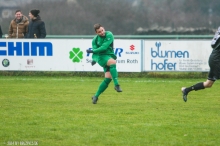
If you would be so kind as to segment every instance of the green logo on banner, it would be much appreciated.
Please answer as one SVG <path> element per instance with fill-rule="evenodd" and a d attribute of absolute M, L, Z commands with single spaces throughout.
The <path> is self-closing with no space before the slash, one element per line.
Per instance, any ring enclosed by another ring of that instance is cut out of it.
<path fill-rule="evenodd" d="M 79 50 L 81 49 L 78 48 L 73 48 L 72 51 L 69 52 L 70 57 L 69 55 L 69 58 L 73 61 L 71 62 L 75 62 L 79 63 L 83 58 L 83 52 Z"/>
<path fill-rule="evenodd" d="M 3 59 L 2 64 L 4 67 L 8 67 L 10 64 L 9 60 L 7 59 Z"/>

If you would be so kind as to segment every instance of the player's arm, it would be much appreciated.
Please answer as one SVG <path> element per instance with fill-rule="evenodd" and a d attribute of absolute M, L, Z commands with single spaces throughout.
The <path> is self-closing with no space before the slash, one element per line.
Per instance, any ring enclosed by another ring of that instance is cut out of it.
<path fill-rule="evenodd" d="M 96 36 L 92 41 L 92 49 L 95 50 L 99 47 L 97 45 L 96 42 Z"/>
<path fill-rule="evenodd" d="M 113 34 L 112 33 L 108 33 L 105 38 L 104 41 L 101 46 L 96 49 L 93 50 L 94 53 L 99 53 L 104 51 L 108 49 L 110 45 L 110 43 L 111 45 L 114 39 Z"/>
<path fill-rule="evenodd" d="M 212 48 L 215 49 L 220 45 L 220 27 L 219 27 L 216 32 L 212 40 L 211 45 Z"/>
<path fill-rule="evenodd" d="M 96 43 L 96 37 L 94 37 L 92 41 L 92 49 L 87 49 L 86 52 L 89 53 L 95 53 L 92 51 L 98 48 L 98 47 Z"/>
<path fill-rule="evenodd" d="M 89 53 L 93 53 L 92 60 L 91 64 L 92 66 L 96 64 L 96 62 L 94 58 L 97 58 L 95 56 L 97 55 L 92 51 L 98 48 L 97 44 L 96 43 L 96 37 L 94 37 L 92 41 L 92 50 L 90 50 L 91 52 Z M 87 51 L 88 53 L 88 50 Z"/>

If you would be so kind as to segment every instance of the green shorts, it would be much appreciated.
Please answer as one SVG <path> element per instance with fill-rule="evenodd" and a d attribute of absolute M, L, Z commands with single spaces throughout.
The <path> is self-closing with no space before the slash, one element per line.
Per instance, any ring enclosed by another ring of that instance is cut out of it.
<path fill-rule="evenodd" d="M 112 59 L 111 55 L 99 55 L 98 59 L 98 63 L 101 67 L 105 67 L 106 66 L 109 59 Z"/>
<path fill-rule="evenodd" d="M 102 67 L 103 67 L 104 72 L 108 72 L 110 69 L 108 65 L 107 67 L 107 63 L 109 59 L 116 59 L 116 56 L 114 55 L 100 55 L 98 58 L 98 64 Z"/>

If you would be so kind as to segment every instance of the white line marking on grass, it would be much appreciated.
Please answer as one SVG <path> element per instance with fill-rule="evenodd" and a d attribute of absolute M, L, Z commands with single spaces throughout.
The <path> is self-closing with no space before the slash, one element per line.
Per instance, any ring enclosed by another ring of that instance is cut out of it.
<path fill-rule="evenodd" d="M 173 81 L 161 80 L 160 81 L 154 80 L 148 80 L 144 81 L 142 80 L 140 81 L 134 81 L 137 82 L 141 82 L 139 83 L 144 82 L 157 82 L 162 83 L 160 82 L 167 83 L 180 82 L 182 81 L 177 81 L 171 80 Z"/>
<path fill-rule="evenodd" d="M 91 81 L 95 82 L 99 82 L 103 81 L 104 78 L 97 79 L 89 78 L 85 77 L 87 78 L 58 78 L 53 77 L 55 78 L 46 78 L 48 77 L 39 78 L 41 77 L 37 78 L 21 78 L 17 77 L 19 78 L 0 78 L 0 81 L 16 81 L 14 80 L 20 81 L 18 80 L 23 81 L 49 81 L 47 82 L 52 81 L 68 81 L 75 82 L 73 81 L 78 82 L 91 82 Z M 130 83 L 130 82 L 141 83 L 179 83 L 184 82 L 178 79 L 166 80 L 168 79 L 164 80 L 158 79 L 159 80 L 145 79 L 140 78 L 140 80 L 134 80 L 136 79 L 132 80 L 132 79 L 130 80 L 121 78 L 120 80 L 119 78 L 119 82 Z M 196 83 L 196 81 L 188 81 L 190 82 L 186 82 L 189 83 Z"/>
<path fill-rule="evenodd" d="M 18 80 L 23 81 L 69 81 L 73 82 L 71 81 L 85 82 L 89 82 L 93 81 L 95 82 L 99 82 L 103 81 L 104 78 L 100 79 L 84 78 L 86 79 L 80 78 L 82 79 L 78 78 L 79 79 L 73 78 L 0 78 L 0 81 L 11 81 L 15 80 L 20 81 Z M 145 83 L 173 83 L 182 82 L 178 80 L 170 80 L 172 81 L 164 80 L 151 80 L 147 79 L 133 80 L 127 80 L 119 79 L 119 82 L 128 82 Z"/>

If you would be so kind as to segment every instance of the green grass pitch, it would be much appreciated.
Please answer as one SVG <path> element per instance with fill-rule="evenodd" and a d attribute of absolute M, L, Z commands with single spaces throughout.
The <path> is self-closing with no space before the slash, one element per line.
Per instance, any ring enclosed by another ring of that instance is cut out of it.
<path fill-rule="evenodd" d="M 0 76 L 0 145 L 9 145 L 17 142 L 22 143 L 34 142 L 41 146 L 103 146 L 107 145 L 116 146 L 184 146 L 188 145 L 193 146 L 220 145 L 220 83 L 217 81 L 212 88 L 199 91 L 192 91 L 188 96 L 188 101 L 185 103 L 182 99 L 182 95 L 180 89 L 183 86 L 189 86 L 207 79 L 172 79 L 150 78 L 119 78 L 123 93 L 117 93 L 112 82 L 108 89 L 100 96 L 97 104 L 93 106 L 91 98 L 96 91 L 103 78 L 93 77 L 43 77 L 13 76 Z"/>

